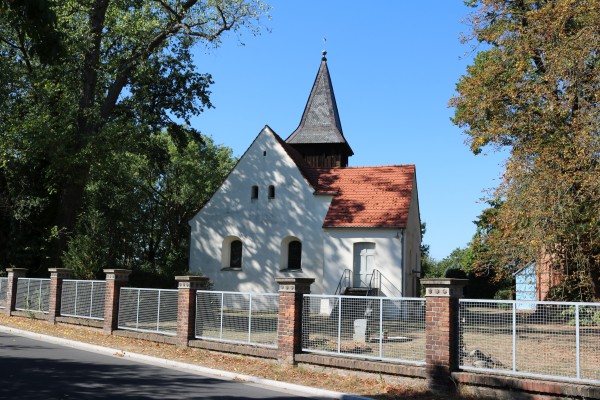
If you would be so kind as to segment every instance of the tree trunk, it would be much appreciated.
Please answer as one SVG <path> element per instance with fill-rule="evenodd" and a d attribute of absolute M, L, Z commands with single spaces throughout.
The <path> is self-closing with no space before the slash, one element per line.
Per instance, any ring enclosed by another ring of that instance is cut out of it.
<path fill-rule="evenodd" d="M 53 249 L 49 267 L 62 267 L 62 257 L 68 247 L 69 240 L 73 234 L 77 221 L 79 215 L 82 210 L 86 179 L 88 174 L 87 167 L 83 165 L 77 172 L 76 176 L 70 179 L 64 184 L 60 194 L 59 206 L 57 212 L 55 225 L 58 229 L 58 235 L 53 241 L 52 245 Z"/>

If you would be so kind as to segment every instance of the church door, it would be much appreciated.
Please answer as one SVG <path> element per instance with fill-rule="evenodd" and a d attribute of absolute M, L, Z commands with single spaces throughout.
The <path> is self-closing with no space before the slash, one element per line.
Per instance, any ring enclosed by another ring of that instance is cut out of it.
<path fill-rule="evenodd" d="M 375 264 L 375 243 L 362 242 L 354 244 L 354 254 L 353 277 L 353 287 L 368 287 Z"/>

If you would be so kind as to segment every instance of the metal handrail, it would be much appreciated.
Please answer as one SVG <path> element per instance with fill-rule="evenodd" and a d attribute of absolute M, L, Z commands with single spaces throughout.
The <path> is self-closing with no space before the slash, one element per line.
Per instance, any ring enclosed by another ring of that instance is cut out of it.
<path fill-rule="evenodd" d="M 344 270 L 341 277 L 335 292 L 335 296 L 336 295 L 342 294 L 342 291 L 349 286 L 350 279 L 352 271 L 349 269 L 344 269 Z"/>
<path fill-rule="evenodd" d="M 381 291 L 381 273 L 378 269 L 373 269 L 369 283 L 368 289 L 370 295 L 370 291 L 375 288 L 377 291 L 376 296 L 379 296 Z M 374 283 L 375 281 L 375 285 L 374 287 Z"/>

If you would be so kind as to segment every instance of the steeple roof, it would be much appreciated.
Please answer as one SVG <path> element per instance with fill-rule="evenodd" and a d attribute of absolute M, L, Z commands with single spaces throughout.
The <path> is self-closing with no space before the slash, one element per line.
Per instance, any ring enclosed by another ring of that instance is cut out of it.
<path fill-rule="evenodd" d="M 353 153 L 344 136 L 339 116 L 331 79 L 327 65 L 326 52 L 324 51 L 321 63 L 300 123 L 298 127 L 285 141 L 290 144 L 341 144 L 347 147 L 348 155 L 352 155 Z"/>

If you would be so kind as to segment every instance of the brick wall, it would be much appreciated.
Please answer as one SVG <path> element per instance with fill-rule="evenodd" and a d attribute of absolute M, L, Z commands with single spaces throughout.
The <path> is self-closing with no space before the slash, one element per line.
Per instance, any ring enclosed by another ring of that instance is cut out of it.
<path fill-rule="evenodd" d="M 278 345 L 277 354 L 280 362 L 288 364 L 295 364 L 295 355 L 301 352 L 302 344 L 302 318 L 303 294 L 310 294 L 310 285 L 314 282 L 314 278 L 278 278 L 277 281 L 280 287 L 279 292 Z"/>
<path fill-rule="evenodd" d="M 106 277 L 105 295 L 104 318 L 103 328 L 104 332 L 109 333 L 117 329 L 118 323 L 119 297 L 121 287 L 126 286 L 128 282 L 128 278 L 131 271 L 123 269 L 105 269 Z"/>
<path fill-rule="evenodd" d="M 465 279 L 431 279 L 420 281 L 426 289 L 426 349 L 425 356 L 428 383 L 431 389 L 443 391 L 453 391 L 456 387 L 451 377 L 451 373 L 458 369 L 458 334 L 459 330 L 458 321 L 458 300 L 462 295 L 462 288 L 467 284 Z"/>
<path fill-rule="evenodd" d="M 65 268 L 50 268 L 49 271 L 51 275 L 50 278 L 50 287 L 49 310 L 47 319 L 49 323 L 54 324 L 56 323 L 56 317 L 60 315 L 61 306 L 62 290 L 63 280 L 68 278 L 70 275 L 70 270 Z"/>
<path fill-rule="evenodd" d="M 198 289 L 205 286 L 208 281 L 208 277 L 192 276 L 179 276 L 175 278 L 178 283 L 178 301 L 177 324 L 177 344 L 181 346 L 188 346 L 189 340 L 194 339 L 195 335 L 196 298 L 196 294 Z"/>

